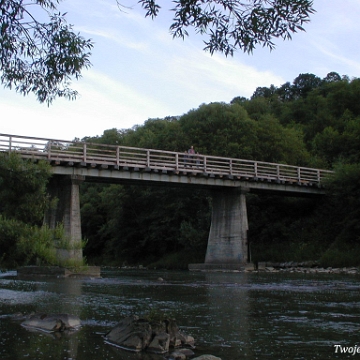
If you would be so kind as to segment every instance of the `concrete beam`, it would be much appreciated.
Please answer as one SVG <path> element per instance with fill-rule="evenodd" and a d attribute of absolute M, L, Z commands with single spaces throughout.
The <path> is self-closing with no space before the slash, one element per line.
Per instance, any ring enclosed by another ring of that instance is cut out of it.
<path fill-rule="evenodd" d="M 309 186 L 293 183 L 294 184 L 259 181 L 256 179 L 250 179 L 246 180 L 242 179 L 219 177 L 207 175 L 184 173 L 167 173 L 150 171 L 132 171 L 128 169 L 110 169 L 55 166 L 51 168 L 54 175 L 78 176 L 85 177 L 85 181 L 126 184 L 132 184 L 140 183 L 144 185 L 179 186 L 187 186 L 209 188 L 213 187 L 226 188 L 249 188 L 251 192 L 261 192 L 276 193 L 284 195 L 301 196 L 315 196 L 325 194 L 325 190 L 316 186 Z"/>

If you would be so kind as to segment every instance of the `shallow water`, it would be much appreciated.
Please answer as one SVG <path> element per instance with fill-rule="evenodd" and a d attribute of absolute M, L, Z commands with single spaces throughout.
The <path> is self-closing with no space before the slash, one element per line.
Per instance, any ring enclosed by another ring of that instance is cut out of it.
<path fill-rule="evenodd" d="M 109 331 L 121 318 L 131 314 L 144 315 L 152 311 L 162 311 L 175 318 L 182 330 L 196 339 L 196 356 L 206 353 L 220 357 L 224 360 L 251 359 L 315 359 L 324 360 L 329 359 L 360 358 L 360 351 L 354 355 L 336 352 L 334 345 L 353 347 L 360 344 L 360 276 L 349 275 L 270 273 L 218 273 L 104 270 L 99 279 L 16 278 L 16 272 L 0 274 L 0 358 L 5 360 L 30 359 L 105 360 L 109 359 L 136 360 L 160 360 L 163 356 L 147 356 L 143 354 L 134 354 L 114 347 L 105 343 L 102 335 Z M 69 313 L 80 317 L 82 321 L 81 330 L 69 334 L 55 335 L 29 331 L 21 326 L 21 321 L 10 316 L 20 312 Z"/>

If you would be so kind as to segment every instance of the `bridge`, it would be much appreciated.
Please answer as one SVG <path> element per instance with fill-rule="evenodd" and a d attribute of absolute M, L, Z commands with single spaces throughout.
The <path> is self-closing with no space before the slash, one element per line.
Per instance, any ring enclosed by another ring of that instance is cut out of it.
<path fill-rule="evenodd" d="M 103 182 L 107 183 L 202 187 L 212 190 L 213 205 L 211 225 L 204 265 L 199 263 L 198 268 L 242 268 L 248 259 L 246 193 L 251 192 L 268 192 L 296 196 L 315 196 L 324 194 L 323 181 L 333 173 L 327 170 L 248 160 L 207 155 L 190 154 L 178 152 L 85 142 L 30 137 L 5 134 L 0 134 L 0 151 L 19 154 L 23 159 L 28 159 L 35 162 L 43 160 L 49 163 L 53 174 L 48 187 L 49 194 L 59 200 L 56 207 L 45 214 L 45 220 L 52 229 L 61 221 L 64 225 L 65 233 L 74 245 L 81 242 L 81 227 L 79 187 L 82 182 Z M 63 258 L 82 258 L 82 250 L 64 250 L 58 255 Z"/>

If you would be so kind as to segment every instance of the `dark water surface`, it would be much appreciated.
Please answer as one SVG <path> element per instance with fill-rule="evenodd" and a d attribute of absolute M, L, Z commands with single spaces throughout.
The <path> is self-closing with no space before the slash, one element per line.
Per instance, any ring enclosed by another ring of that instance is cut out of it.
<path fill-rule="evenodd" d="M 345 347 L 360 346 L 360 277 L 353 275 L 258 273 L 217 273 L 104 270 L 100 279 L 67 279 L 47 278 L 17 279 L 16 272 L 0 274 L 0 360 L 32 359 L 81 360 L 159 360 L 161 356 L 148 357 L 143 354 L 133 354 L 104 343 L 102 335 L 108 331 L 122 318 L 132 314 L 142 315 L 154 310 L 160 310 L 175 318 L 183 331 L 194 337 L 197 345 L 195 352 L 197 356 L 207 353 L 220 357 L 224 360 L 251 359 L 320 359 L 360 359 L 360 351 L 352 355 L 335 351 L 334 345 Z M 38 312 L 55 313 L 64 312 L 80 316 L 83 325 L 80 330 L 69 335 L 56 336 L 49 334 L 29 331 L 20 325 L 21 321 L 9 316 L 19 312 L 23 313 Z"/>

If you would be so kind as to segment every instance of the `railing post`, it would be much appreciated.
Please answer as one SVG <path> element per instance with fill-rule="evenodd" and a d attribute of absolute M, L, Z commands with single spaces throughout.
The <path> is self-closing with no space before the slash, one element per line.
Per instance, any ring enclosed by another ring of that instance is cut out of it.
<path fill-rule="evenodd" d="M 203 159 L 204 168 L 204 172 L 206 172 L 207 168 L 206 167 L 207 163 L 206 165 L 206 156 L 204 156 Z"/>
<path fill-rule="evenodd" d="M 229 161 L 229 172 L 231 176 L 233 173 L 233 163 L 231 158 Z"/>
<path fill-rule="evenodd" d="M 276 165 L 276 170 L 277 178 L 279 181 L 280 177 L 280 165 Z"/>
<path fill-rule="evenodd" d="M 116 165 L 119 166 L 120 160 L 120 150 L 119 146 L 117 146 L 116 151 Z"/>
<path fill-rule="evenodd" d="M 254 162 L 254 176 L 257 177 L 258 175 L 258 169 L 257 162 Z"/>
<path fill-rule="evenodd" d="M 177 172 L 179 168 L 179 155 L 177 152 L 175 155 L 175 168 Z"/>
<path fill-rule="evenodd" d="M 12 143 L 12 136 L 10 136 L 9 139 L 9 153 L 11 153 Z"/>
<path fill-rule="evenodd" d="M 300 184 L 301 182 L 301 169 L 299 166 L 297 169 L 297 179 Z"/>
<path fill-rule="evenodd" d="M 86 155 L 87 148 L 86 143 L 84 143 L 83 148 L 83 161 L 86 162 L 86 161 L 87 153 Z"/>
<path fill-rule="evenodd" d="M 147 150 L 147 154 L 146 165 L 148 167 L 150 167 L 150 150 Z"/>
<path fill-rule="evenodd" d="M 320 185 L 321 181 L 321 174 L 320 170 L 317 170 L 317 177 L 318 185 Z"/>

